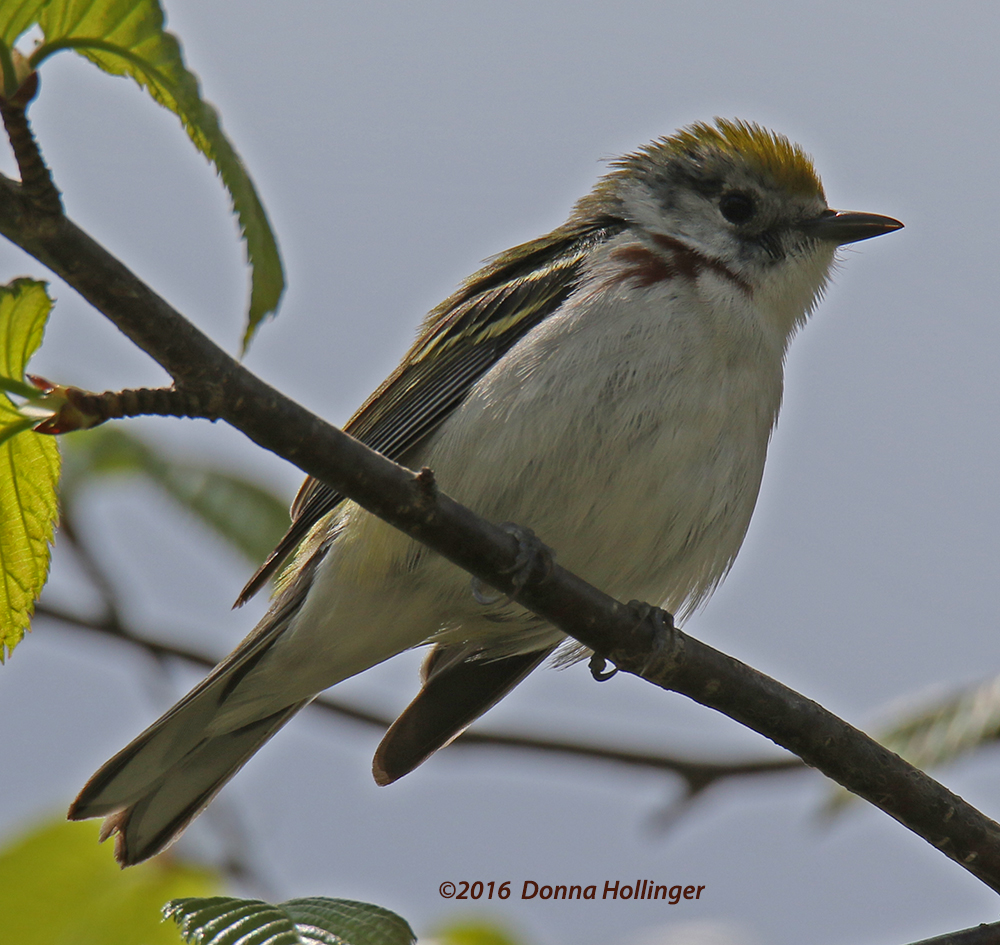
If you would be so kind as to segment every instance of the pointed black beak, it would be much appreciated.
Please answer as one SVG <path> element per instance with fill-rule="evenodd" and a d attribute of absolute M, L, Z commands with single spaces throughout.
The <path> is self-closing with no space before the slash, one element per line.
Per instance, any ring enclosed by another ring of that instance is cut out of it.
<path fill-rule="evenodd" d="M 902 222 L 887 216 L 862 212 L 842 211 L 827 209 L 819 217 L 798 224 L 798 229 L 810 236 L 820 239 L 832 241 L 839 245 L 865 240 L 903 228 Z"/>

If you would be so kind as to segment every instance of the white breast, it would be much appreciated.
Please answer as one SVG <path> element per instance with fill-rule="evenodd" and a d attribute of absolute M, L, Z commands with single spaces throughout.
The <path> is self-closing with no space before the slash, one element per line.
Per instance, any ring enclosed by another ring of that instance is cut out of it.
<path fill-rule="evenodd" d="M 769 436 L 781 400 L 781 356 L 756 329 L 751 300 L 723 286 L 726 302 L 703 303 L 713 277 L 672 280 L 643 289 L 638 303 L 635 288 L 610 285 L 597 272 L 557 314 L 538 327 L 481 379 L 458 411 L 443 426 L 421 459 L 435 470 L 442 488 L 489 519 L 526 524 L 558 552 L 559 562 L 615 596 L 649 600 L 679 611 L 700 601 L 724 575 L 742 542 L 758 493 Z"/>

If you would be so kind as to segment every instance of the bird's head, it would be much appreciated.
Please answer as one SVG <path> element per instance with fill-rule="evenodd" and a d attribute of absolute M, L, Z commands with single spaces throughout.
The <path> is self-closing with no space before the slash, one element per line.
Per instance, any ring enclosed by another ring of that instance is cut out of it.
<path fill-rule="evenodd" d="M 822 292 L 839 246 L 887 233 L 903 226 L 898 220 L 875 214 L 831 210 L 811 158 L 795 143 L 754 123 L 716 118 L 715 124 L 697 123 L 658 140 L 614 162 L 611 170 L 575 208 L 574 222 L 605 217 L 623 219 L 646 245 L 665 254 L 686 251 L 705 261 L 702 270 L 719 276 L 730 273 L 732 283 L 753 296 L 760 307 L 790 321 L 781 327 L 790 334 L 812 308 Z"/>

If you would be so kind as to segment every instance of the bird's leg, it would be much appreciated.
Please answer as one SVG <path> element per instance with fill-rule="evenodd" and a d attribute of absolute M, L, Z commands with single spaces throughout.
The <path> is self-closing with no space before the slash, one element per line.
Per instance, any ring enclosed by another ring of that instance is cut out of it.
<path fill-rule="evenodd" d="M 491 593 L 487 586 L 478 578 L 472 577 L 472 592 L 476 601 L 483 605 L 492 605 L 502 601 L 503 606 L 510 603 L 523 588 L 531 581 L 542 583 L 551 575 L 554 563 L 554 551 L 547 546 L 529 529 L 510 522 L 506 522 L 497 526 L 518 539 L 518 553 L 513 565 L 502 572 L 512 574 L 513 592 L 508 595 L 497 593 Z"/>

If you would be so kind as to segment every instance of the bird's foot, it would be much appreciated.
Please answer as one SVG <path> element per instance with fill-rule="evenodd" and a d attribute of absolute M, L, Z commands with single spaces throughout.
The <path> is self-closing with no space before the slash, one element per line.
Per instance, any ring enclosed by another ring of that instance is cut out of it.
<path fill-rule="evenodd" d="M 632 628 L 633 632 L 649 620 L 653 631 L 652 652 L 661 652 L 668 644 L 675 627 L 673 615 L 663 609 L 638 600 L 632 600 L 626 606 L 636 616 L 636 621 Z M 592 677 L 599 682 L 607 681 L 619 671 L 616 667 L 606 671 L 607 659 L 603 656 L 594 652 L 588 664 Z"/>
<path fill-rule="evenodd" d="M 637 630 L 648 621 L 652 627 L 652 637 L 650 649 L 650 658 L 643 670 L 647 669 L 654 656 L 668 650 L 673 644 L 673 638 L 676 628 L 673 615 L 660 607 L 656 607 L 644 602 L 633 600 L 626 605 L 638 618 L 632 630 Z"/>
<path fill-rule="evenodd" d="M 636 622 L 632 630 L 639 628 L 647 619 L 651 622 L 655 637 L 660 638 L 668 636 L 675 630 L 674 618 L 672 614 L 660 608 L 638 600 L 631 600 L 626 606 L 636 617 Z"/>
<path fill-rule="evenodd" d="M 505 605 L 513 601 L 517 594 L 531 581 L 542 584 L 551 575 L 554 564 L 554 552 L 539 539 L 531 530 L 510 522 L 506 522 L 499 525 L 501 529 L 514 536 L 518 542 L 518 553 L 513 565 L 502 573 L 512 574 L 513 591 L 507 595 L 493 591 L 482 580 L 472 577 L 472 594 L 476 601 L 485 606 L 501 603 Z"/>

